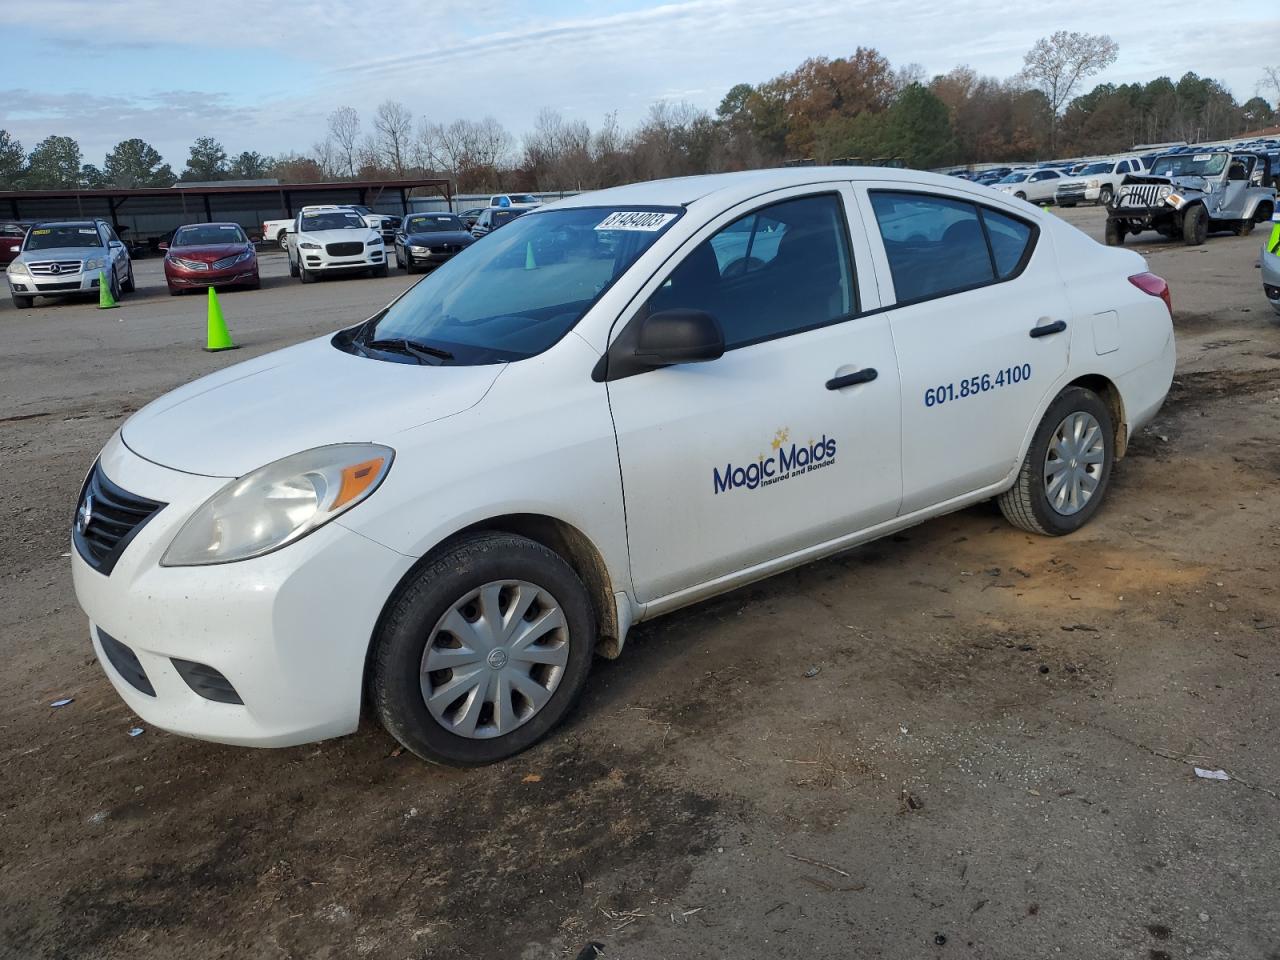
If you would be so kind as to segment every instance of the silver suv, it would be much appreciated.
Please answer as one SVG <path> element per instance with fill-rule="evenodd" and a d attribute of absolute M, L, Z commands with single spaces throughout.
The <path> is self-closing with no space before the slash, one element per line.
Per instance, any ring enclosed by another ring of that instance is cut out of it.
<path fill-rule="evenodd" d="M 1105 237 L 1108 245 L 1122 244 L 1126 235 L 1153 229 L 1168 238 L 1180 238 L 1188 245 L 1202 244 L 1210 231 L 1228 229 L 1244 237 L 1259 223 L 1270 220 L 1277 204 L 1268 155 L 1213 149 L 1166 154 L 1154 160 L 1149 173 L 1127 176 L 1109 205 Z"/>
<path fill-rule="evenodd" d="M 36 223 L 27 232 L 18 255 L 8 267 L 6 274 L 13 302 L 20 309 L 30 308 L 36 296 L 65 297 L 98 292 L 100 274 L 116 299 L 135 288 L 133 269 L 127 249 L 110 225 L 103 219 Z"/>

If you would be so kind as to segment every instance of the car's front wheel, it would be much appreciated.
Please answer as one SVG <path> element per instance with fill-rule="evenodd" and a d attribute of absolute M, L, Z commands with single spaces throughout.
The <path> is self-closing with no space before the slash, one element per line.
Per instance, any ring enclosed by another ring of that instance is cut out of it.
<path fill-rule="evenodd" d="M 370 678 L 371 700 L 384 727 L 403 745 L 425 760 L 461 765 L 479 765 L 510 757 L 537 742 L 560 722 L 580 696 L 589 670 L 597 633 L 594 613 L 583 582 L 563 558 L 538 542 L 510 534 L 484 532 L 451 545 L 417 571 L 391 602 L 375 642 Z"/>
<path fill-rule="evenodd" d="M 1111 219 L 1107 219 L 1105 227 L 1105 243 L 1109 246 L 1119 246 L 1124 244 L 1125 230 L 1124 224 L 1117 220 Z"/>
<path fill-rule="evenodd" d="M 1209 222 L 1208 210 L 1201 204 L 1196 204 L 1184 213 L 1183 222 L 1183 240 L 1186 245 L 1201 245 L 1207 240 Z"/>
<path fill-rule="evenodd" d="M 34 301 L 34 297 L 30 296 L 14 295 L 13 298 L 13 303 L 17 309 L 28 309 L 32 308 Z"/>
<path fill-rule="evenodd" d="M 1099 192 L 1098 205 L 1108 206 L 1111 202 L 1113 197 L 1113 189 L 1108 185 L 1104 185 Z"/>
<path fill-rule="evenodd" d="M 1014 485 L 999 497 L 999 505 L 1007 520 L 1024 531 L 1057 537 L 1073 532 L 1090 520 L 1100 507 L 1108 488 L 1114 459 L 1114 428 L 1110 410 L 1098 395 L 1086 388 L 1066 387 L 1049 407 L 1036 430 Z"/>
<path fill-rule="evenodd" d="M 126 278 L 122 286 L 123 293 L 133 293 L 136 289 L 134 274 L 131 263 L 130 263 L 127 270 Z"/>

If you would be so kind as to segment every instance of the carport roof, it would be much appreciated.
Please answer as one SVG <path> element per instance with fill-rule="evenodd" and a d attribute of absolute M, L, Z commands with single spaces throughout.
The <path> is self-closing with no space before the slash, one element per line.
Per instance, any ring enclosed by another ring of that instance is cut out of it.
<path fill-rule="evenodd" d="M 397 180 L 321 182 L 311 183 L 263 184 L 230 183 L 213 185 L 187 186 L 176 184 L 172 187 L 83 189 L 77 188 L 67 189 L 0 191 L 0 200 L 89 199 L 122 199 L 138 197 L 164 198 L 169 197 L 196 197 L 215 194 L 264 194 L 334 192 L 357 190 L 406 190 L 422 188 L 438 190 L 447 197 L 451 196 L 451 182 L 447 179 L 401 179 Z"/>

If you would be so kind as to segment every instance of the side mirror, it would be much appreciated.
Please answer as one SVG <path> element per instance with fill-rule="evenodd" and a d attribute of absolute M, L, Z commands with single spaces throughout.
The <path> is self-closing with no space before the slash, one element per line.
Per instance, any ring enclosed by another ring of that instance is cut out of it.
<path fill-rule="evenodd" d="M 690 309 L 671 309 L 652 314 L 643 320 L 638 333 L 635 351 L 635 358 L 647 364 L 660 366 L 711 361 L 721 357 L 725 349 L 724 337 L 718 321 L 710 314 L 703 311 Z"/>
<path fill-rule="evenodd" d="M 158 244 L 157 250 L 162 251 L 168 251 L 169 247 L 169 243 L 167 241 L 163 241 Z"/>
<path fill-rule="evenodd" d="M 110 240 L 109 243 L 109 248 L 114 249 L 123 249 L 124 245 L 121 241 L 117 240 Z"/>
<path fill-rule="evenodd" d="M 20 252 L 21 248 L 20 245 L 13 245 L 9 247 L 9 251 L 16 254 Z"/>

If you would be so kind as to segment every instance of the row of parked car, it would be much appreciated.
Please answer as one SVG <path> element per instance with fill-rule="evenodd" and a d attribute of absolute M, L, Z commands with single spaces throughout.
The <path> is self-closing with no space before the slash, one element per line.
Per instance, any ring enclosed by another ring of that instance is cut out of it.
<path fill-rule="evenodd" d="M 303 208 L 280 234 L 289 258 L 290 274 L 307 284 L 322 275 L 364 273 L 385 277 L 389 271 L 388 243 L 393 247 L 396 265 L 408 273 L 429 270 L 441 264 L 482 237 L 538 205 L 537 199 L 526 193 L 491 197 L 491 205 L 458 213 L 440 212 L 411 214 L 401 218 L 375 214 L 366 207 L 330 205 Z M 116 300 L 135 289 L 131 252 L 110 223 L 102 218 L 58 222 L 16 221 L 0 223 L 0 265 L 6 265 L 6 275 L 15 307 L 31 308 L 36 297 L 66 298 L 97 294 L 103 281 Z M 261 281 L 256 244 L 238 223 L 220 222 L 182 225 L 158 245 L 163 253 L 166 284 L 171 295 L 212 287 L 258 289 Z M 266 229 L 280 222 L 264 223 L 264 239 L 277 236 Z"/>

